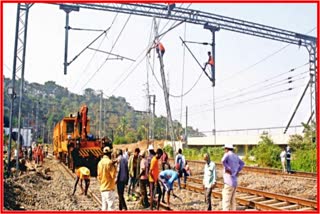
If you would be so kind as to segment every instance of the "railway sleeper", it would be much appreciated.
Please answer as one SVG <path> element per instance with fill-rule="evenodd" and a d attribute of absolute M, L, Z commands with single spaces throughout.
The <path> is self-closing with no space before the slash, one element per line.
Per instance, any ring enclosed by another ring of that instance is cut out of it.
<path fill-rule="evenodd" d="M 271 204 L 270 203 L 271 206 L 280 207 L 287 205 L 289 205 L 289 203 L 287 202 L 277 202 L 279 203 Z"/>
<path fill-rule="evenodd" d="M 287 210 L 294 210 L 300 208 L 301 206 L 297 204 L 292 204 L 294 205 L 284 206 L 286 207 L 281 207 L 282 209 Z"/>

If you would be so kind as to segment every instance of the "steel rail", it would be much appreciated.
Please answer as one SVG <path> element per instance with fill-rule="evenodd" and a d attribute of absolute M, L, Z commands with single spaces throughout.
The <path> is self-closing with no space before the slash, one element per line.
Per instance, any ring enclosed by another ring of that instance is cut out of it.
<path fill-rule="evenodd" d="M 251 194 L 245 197 L 240 195 L 236 196 L 236 200 L 241 204 L 263 210 L 281 210 L 297 208 L 301 206 L 305 206 L 312 209 L 310 210 L 317 210 L 317 201 L 310 200 L 289 196 L 256 190 L 248 188 L 237 186 L 237 192 L 242 193 Z M 201 188 L 188 184 L 184 188 L 196 191 L 203 191 Z M 202 180 L 200 179 L 190 177 L 188 180 L 193 182 L 197 184 L 202 184 Z M 214 189 L 212 193 L 216 197 L 222 197 L 222 193 Z M 222 189 L 224 184 L 219 182 L 218 181 L 216 187 L 217 187 Z M 285 207 L 276 207 L 281 205 Z M 263 201 L 261 200 L 266 200 L 270 202 Z M 269 203 L 273 201 L 275 203 Z"/>
<path fill-rule="evenodd" d="M 266 168 L 262 167 L 245 166 L 242 171 L 243 172 L 250 172 L 267 174 L 280 175 L 284 176 L 297 177 L 309 178 L 313 179 L 317 179 L 317 173 L 307 172 L 297 171 L 293 171 L 292 174 L 284 174 L 281 169 Z M 192 160 L 188 160 L 189 167 L 194 169 L 198 167 L 203 167 L 205 163 L 204 161 Z M 222 164 L 220 163 L 215 163 L 218 168 L 222 168 Z M 169 159 L 169 161 L 172 165 L 173 163 L 174 159 Z"/>

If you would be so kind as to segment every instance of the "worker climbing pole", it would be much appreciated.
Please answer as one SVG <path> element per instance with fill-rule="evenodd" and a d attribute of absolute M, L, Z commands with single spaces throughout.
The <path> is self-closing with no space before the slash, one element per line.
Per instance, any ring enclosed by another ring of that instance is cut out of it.
<path fill-rule="evenodd" d="M 162 82 L 162 86 L 164 94 L 165 102 L 166 106 L 167 116 L 168 123 L 170 136 L 172 143 L 172 144 L 174 151 L 176 151 L 174 133 L 173 128 L 173 124 L 172 119 L 170 106 L 169 99 L 169 94 L 166 82 L 164 69 L 163 56 L 165 52 L 165 49 L 162 43 L 159 41 L 158 36 L 158 28 L 155 18 L 154 20 L 155 32 L 157 40 L 155 46 L 155 47 L 157 51 L 160 64 L 160 70 Z"/>
<path fill-rule="evenodd" d="M 215 32 L 220 30 L 220 28 L 215 26 L 209 25 L 207 22 L 204 26 L 204 29 L 210 30 L 212 34 L 212 45 L 211 43 L 212 49 L 212 55 L 208 53 L 209 56 L 208 63 L 211 67 L 211 75 L 213 90 L 213 130 L 212 130 L 214 137 L 214 144 L 216 144 L 216 129 L 215 110 L 215 88 L 214 90 L 215 84 Z"/>

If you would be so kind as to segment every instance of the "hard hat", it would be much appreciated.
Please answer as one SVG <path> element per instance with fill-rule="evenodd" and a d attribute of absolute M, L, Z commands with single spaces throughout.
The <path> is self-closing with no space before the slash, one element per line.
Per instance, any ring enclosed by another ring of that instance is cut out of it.
<path fill-rule="evenodd" d="M 225 144 L 224 148 L 226 148 L 233 149 L 233 145 L 229 143 L 228 143 L 226 144 Z"/>
<path fill-rule="evenodd" d="M 154 149 L 153 145 L 150 144 L 148 148 L 148 150 L 154 150 Z"/>
<path fill-rule="evenodd" d="M 81 167 L 80 170 L 82 175 L 89 176 L 90 174 L 90 170 L 89 169 L 85 167 Z"/>
<path fill-rule="evenodd" d="M 104 147 L 103 152 L 104 153 L 110 153 L 111 151 L 111 149 L 107 146 L 108 147 Z"/>

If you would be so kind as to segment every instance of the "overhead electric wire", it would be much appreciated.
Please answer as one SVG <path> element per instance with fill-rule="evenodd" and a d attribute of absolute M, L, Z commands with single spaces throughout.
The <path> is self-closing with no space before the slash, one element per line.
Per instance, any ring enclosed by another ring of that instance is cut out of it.
<path fill-rule="evenodd" d="M 147 56 L 148 55 L 144 55 L 142 59 L 135 65 L 133 69 L 130 70 L 130 69 L 134 64 L 134 63 L 131 64 L 129 68 L 129 69 L 128 69 L 122 73 L 119 77 L 115 82 L 119 82 L 117 81 L 120 80 L 120 76 L 121 77 L 127 72 L 128 72 L 127 76 L 112 90 L 111 94 L 117 90 L 122 84 L 132 73 L 141 63 Z M 138 60 L 149 48 L 151 43 L 152 45 L 153 41 L 151 42 L 146 47 L 146 48 L 142 50 L 138 56 L 135 61 L 139 61 Z"/>
<path fill-rule="evenodd" d="M 221 106 L 215 109 L 223 109 L 225 108 L 234 106 L 240 104 L 246 103 L 251 101 L 256 100 L 263 98 L 280 94 L 285 93 L 289 91 L 296 90 L 294 89 L 300 88 L 306 85 L 300 85 L 298 86 L 292 87 L 282 90 L 278 91 L 268 94 L 263 95 L 258 97 L 250 98 L 252 99 L 243 100 L 239 102 L 234 102 L 236 103 L 229 104 L 222 106 Z M 203 110 L 193 113 L 189 113 L 188 115 L 190 116 L 206 112 L 212 111 L 212 108 L 204 110 Z"/>
<path fill-rule="evenodd" d="M 125 79 L 120 82 L 121 83 L 117 85 L 115 89 L 113 89 L 112 93 L 116 91 L 122 84 L 131 74 L 137 67 L 136 65 L 132 70 L 129 71 L 129 72 L 125 78 Z M 153 45 L 153 40 L 151 44 L 150 44 L 140 53 L 136 59 L 136 62 L 140 56 L 141 57 L 142 54 L 149 50 L 152 45 Z M 147 55 L 145 55 L 138 63 L 139 66 L 142 61 Z M 172 26 L 176 27 L 178 27 L 173 25 L 177 22 L 176 20 L 170 28 L 170 31 L 173 29 Z M 166 34 L 160 33 L 162 36 L 162 37 Z M 166 33 L 170 32 L 168 30 L 167 29 Z M 125 72 L 120 75 L 121 77 Z M 190 3 L 188 7 L 190 7 L 191 4 Z M 168 23 L 170 21 L 169 19 Z M 116 83 L 118 81 L 117 79 Z M 133 64 L 130 66 L 131 67 Z M 161 39 L 160 37 L 159 39 Z"/>
<path fill-rule="evenodd" d="M 279 74 L 271 77 L 267 79 L 254 83 L 252 85 L 239 89 L 232 91 L 218 97 L 217 100 L 222 99 L 231 95 L 232 95 L 233 97 L 234 93 L 239 93 L 246 90 L 260 85 L 268 82 L 279 77 L 289 73 L 294 72 L 294 71 L 303 67 L 309 64 L 309 62 L 308 62 L 291 69 L 290 70 Z M 210 101 L 211 103 L 212 99 L 211 99 L 207 101 L 209 102 Z M 303 73 L 305 73 L 304 71 Z"/>
<path fill-rule="evenodd" d="M 264 86 L 262 86 L 256 89 L 250 90 L 249 91 L 238 94 L 237 93 L 234 95 L 230 97 L 222 97 L 219 99 L 216 100 L 219 102 L 229 100 L 233 98 L 237 98 L 239 97 L 248 95 L 248 94 L 260 92 L 271 88 L 278 87 L 284 85 L 289 84 L 298 80 L 304 79 L 307 77 L 297 78 L 299 79 L 294 79 L 294 77 L 300 76 L 304 74 L 309 72 L 310 71 L 306 71 L 301 73 L 300 73 L 294 76 L 283 79 L 280 80 L 269 84 Z"/>
<path fill-rule="evenodd" d="M 111 94 L 113 94 L 122 84 L 133 72 L 142 62 L 144 60 L 145 56 L 136 64 L 136 65 L 126 76 L 115 88 L 115 89 L 112 90 Z"/>
<path fill-rule="evenodd" d="M 231 100 L 233 100 L 241 97 L 246 96 L 249 94 L 262 92 L 268 89 L 275 88 L 281 86 L 288 85 L 286 84 L 290 85 L 295 82 L 299 80 L 301 80 L 307 78 L 306 76 L 301 78 L 295 79 L 285 79 L 287 80 L 286 82 L 275 85 L 268 85 L 268 87 L 262 87 L 262 90 L 253 90 L 242 94 L 236 95 L 232 97 L 228 97 L 224 99 L 220 100 L 217 101 L 218 104 Z M 210 103 L 206 103 L 199 106 L 200 107 L 202 107 L 210 105 Z"/>
<path fill-rule="evenodd" d="M 277 78 L 284 75 L 292 72 L 305 66 L 309 64 L 309 62 L 308 62 L 306 63 L 305 63 L 289 70 L 285 72 L 278 74 L 269 78 L 255 83 L 251 85 L 244 88 L 243 88 L 229 92 L 228 93 L 221 96 L 222 97 L 228 96 L 229 94 L 233 94 L 233 93 L 246 90 L 253 87 L 264 83 Z"/>
<path fill-rule="evenodd" d="M 228 77 L 224 79 L 222 79 L 220 83 L 221 83 L 234 77 L 241 73 L 242 73 L 248 70 L 264 61 L 270 58 L 280 52 L 292 44 L 288 44 L 286 45 L 274 52 L 270 54 L 253 64 L 233 74 L 232 74 Z M 308 34 L 315 30 L 316 28 L 315 26 L 314 28 L 307 32 L 306 34 Z"/>
<path fill-rule="evenodd" d="M 103 31 L 103 33 L 102 33 L 97 37 L 83 49 L 80 51 L 80 53 L 75 56 L 71 61 L 67 63 L 67 67 L 68 66 L 73 62 L 87 49 L 96 41 L 104 34 L 108 33 L 107 32 L 110 28 L 109 26 L 109 28 Z"/>
<path fill-rule="evenodd" d="M 266 97 L 267 97 L 278 94 L 289 91 L 293 90 L 296 87 L 289 87 L 291 88 L 284 89 L 279 91 L 273 92 L 269 94 L 267 94 L 260 96 L 256 97 L 241 101 L 230 104 L 229 104 L 222 106 L 221 106 L 216 109 L 221 109 L 226 107 L 233 106 L 237 104 L 240 104 L 254 100 L 259 99 Z"/>
<path fill-rule="evenodd" d="M 111 53 L 117 43 L 122 33 L 131 17 L 132 14 L 130 14 L 127 19 L 121 30 L 116 39 L 116 40 L 112 46 L 110 51 Z M 105 61 L 103 63 L 93 74 L 83 86 L 82 89 L 88 84 L 101 68 L 104 66 L 110 55 L 105 59 Z"/>
<path fill-rule="evenodd" d="M 278 84 L 276 85 L 272 85 L 270 88 L 270 86 L 266 88 L 263 88 L 263 90 L 259 90 L 259 91 L 256 90 L 252 91 L 242 94 L 236 95 L 236 96 L 224 99 L 218 101 L 218 103 L 224 102 L 230 100 L 234 99 L 232 98 L 237 98 L 241 97 L 246 96 L 249 94 L 262 92 L 263 91 L 269 89 L 274 88 L 285 85 L 290 84 L 298 80 L 301 80 L 306 78 L 307 77 L 303 77 L 301 78 L 300 78 L 292 80 L 288 80 L 287 82 Z"/>
<path fill-rule="evenodd" d="M 80 78 L 81 80 L 82 74 L 83 76 L 86 72 L 89 66 L 93 60 L 97 52 L 95 51 L 90 59 L 86 65 L 83 70 L 80 74 L 79 76 L 78 74 L 78 78 L 73 86 L 73 88 L 74 90 L 77 85 L 78 85 Z M 116 19 L 117 18 L 119 13 L 116 13 L 116 14 L 113 19 L 110 26 L 108 27 L 109 29 L 110 30 L 114 23 Z M 102 39 L 102 40 L 99 45 L 98 48 L 98 50 L 101 46 L 107 35 Z"/>
<path fill-rule="evenodd" d="M 185 94 L 175 95 L 168 93 L 169 96 L 176 98 L 180 98 L 186 95 L 192 91 L 195 86 L 196 86 L 200 79 L 203 73 L 201 72 L 199 76 L 195 82 L 191 87 L 191 88 L 184 93 Z M 152 70 L 153 76 L 154 76 L 156 81 L 161 89 L 163 90 L 163 88 L 161 84 L 157 78 L 154 72 L 154 69 L 153 69 L 151 64 L 149 60 L 148 63 L 149 61 L 149 65 Z"/>
<path fill-rule="evenodd" d="M 308 73 L 308 71 L 304 71 L 290 77 L 283 79 L 277 81 L 260 87 L 260 88 L 245 92 L 241 94 L 234 95 L 230 97 L 225 96 L 221 96 L 221 98 L 217 103 L 219 104 L 225 101 L 230 100 L 233 98 L 235 98 L 235 99 L 242 96 L 245 96 L 252 93 L 263 92 L 263 91 L 268 89 L 277 87 L 282 86 L 287 84 L 291 84 L 298 81 L 299 80 L 305 79 L 307 77 L 295 78 L 302 75 L 306 73 Z M 210 102 L 213 100 L 208 100 L 205 104 L 189 106 L 190 108 L 197 107 L 202 107 L 207 106 L 212 104 Z M 262 82 L 264 82 L 263 80 Z"/>
<path fill-rule="evenodd" d="M 89 48 L 88 49 L 103 53 L 108 54 L 112 56 L 118 57 L 114 59 L 121 59 L 121 60 L 125 59 L 130 61 L 134 61 L 132 62 L 136 61 L 130 58 L 126 57 L 116 54 L 100 50 L 101 49 Z"/>

